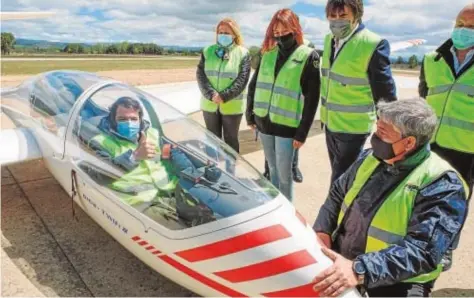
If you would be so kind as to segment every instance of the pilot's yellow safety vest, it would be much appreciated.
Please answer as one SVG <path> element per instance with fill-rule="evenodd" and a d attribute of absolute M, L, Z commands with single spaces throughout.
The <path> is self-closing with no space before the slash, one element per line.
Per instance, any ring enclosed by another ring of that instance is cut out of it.
<path fill-rule="evenodd" d="M 111 188 L 121 193 L 119 197 L 124 201 L 130 205 L 136 205 L 151 201 L 155 198 L 159 191 L 169 191 L 173 190 L 178 182 L 178 178 L 170 174 L 170 165 L 167 161 L 153 160 L 141 160 L 136 168 L 125 174 L 111 184 Z M 101 134 L 94 137 L 91 141 L 95 141 L 114 158 L 130 150 L 135 151 L 138 145 L 132 142 L 106 134 Z M 157 144 L 157 156 L 160 156 L 161 151 L 159 147 L 159 134 L 157 130 L 153 128 L 149 128 L 146 133 L 148 141 Z"/>
<path fill-rule="evenodd" d="M 321 120 L 330 131 L 355 134 L 363 134 L 370 133 L 375 122 L 376 116 L 374 101 L 368 75 L 368 69 L 370 61 L 377 46 L 380 42 L 381 38 L 367 29 L 363 29 L 353 35 L 340 51 L 331 67 L 330 60 L 332 53 L 331 46 L 332 34 L 328 34 L 325 38 L 324 51 L 323 59 L 321 69 L 321 112 Z"/>
<path fill-rule="evenodd" d="M 313 49 L 301 44 L 290 56 L 284 64 L 275 78 L 275 72 L 276 62 L 278 58 L 278 48 L 276 47 L 263 55 L 257 79 L 254 101 L 253 111 L 255 115 L 262 118 L 269 115 L 270 122 L 294 128 L 299 126 L 301 120 L 304 107 L 304 100 L 300 83 L 302 74 L 307 61 Z"/>
<path fill-rule="evenodd" d="M 436 61 L 437 52 L 433 52 L 425 56 L 424 61 L 424 69 L 426 81 L 429 89 L 426 99 L 429 104 L 433 107 L 439 120 L 437 130 L 431 141 L 436 143 L 442 147 L 467 153 L 474 154 L 474 67 L 471 67 L 456 79 L 451 69 L 443 57 Z"/>
<path fill-rule="evenodd" d="M 423 162 L 389 194 L 371 221 L 366 244 L 366 253 L 379 251 L 401 242 L 406 235 L 410 218 L 411 218 L 416 198 L 419 190 L 431 183 L 448 171 L 455 171 L 453 167 L 433 152 L 431 152 L 429 157 Z M 344 198 L 338 218 L 338 226 L 341 224 L 347 211 L 376 168 L 380 165 L 380 161 L 371 154 L 369 154 L 358 169 L 354 182 Z M 438 265 L 436 270 L 413 277 L 401 282 L 414 283 L 424 283 L 436 279 L 440 274 L 442 270 L 441 265 Z M 466 195 L 469 191 L 466 183 L 462 180 L 461 175 L 458 175 L 463 182 Z"/>
<path fill-rule="evenodd" d="M 219 92 L 229 88 L 233 83 L 239 74 L 241 64 L 248 51 L 245 47 L 237 45 L 233 45 L 229 48 L 228 59 L 221 59 L 215 54 L 219 47 L 218 45 L 207 46 L 203 51 L 203 53 L 205 60 L 205 73 L 209 81 L 214 89 Z M 224 115 L 242 114 L 244 110 L 244 97 L 246 92 L 244 91 L 236 97 L 218 105 L 211 100 L 210 100 L 201 95 L 201 110 L 209 112 L 215 112 L 219 109 L 220 113 Z"/>

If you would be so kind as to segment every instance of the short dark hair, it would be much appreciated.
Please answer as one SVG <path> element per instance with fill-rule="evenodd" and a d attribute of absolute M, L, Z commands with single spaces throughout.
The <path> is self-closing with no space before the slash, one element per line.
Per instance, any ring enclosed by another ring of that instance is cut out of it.
<path fill-rule="evenodd" d="M 352 11 L 354 15 L 356 21 L 361 22 L 364 12 L 363 0 L 328 0 L 326 7 L 326 16 L 328 17 L 331 12 L 344 10 L 344 6 L 348 6 Z"/>
<path fill-rule="evenodd" d="M 142 123 L 143 115 L 143 110 L 139 102 L 136 100 L 132 98 L 128 97 L 121 97 L 112 104 L 109 110 L 110 110 L 109 117 L 109 121 L 111 125 L 112 128 L 115 129 L 117 124 L 115 119 L 116 117 L 116 113 L 119 106 L 122 106 L 126 108 L 132 108 L 136 111 L 138 111 L 139 115 L 140 122 Z"/>

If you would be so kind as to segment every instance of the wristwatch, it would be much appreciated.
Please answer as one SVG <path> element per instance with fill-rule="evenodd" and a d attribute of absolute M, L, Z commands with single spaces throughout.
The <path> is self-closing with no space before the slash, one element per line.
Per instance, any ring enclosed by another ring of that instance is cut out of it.
<path fill-rule="evenodd" d="M 358 283 L 359 285 L 363 285 L 364 284 L 366 271 L 364 264 L 359 260 L 355 260 L 353 263 L 353 270 L 357 277 Z"/>

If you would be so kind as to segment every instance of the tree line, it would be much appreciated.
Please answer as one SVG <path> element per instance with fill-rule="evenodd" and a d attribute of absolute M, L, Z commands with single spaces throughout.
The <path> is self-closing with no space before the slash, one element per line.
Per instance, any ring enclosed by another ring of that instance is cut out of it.
<path fill-rule="evenodd" d="M 1 35 L 1 46 L 2 54 L 8 54 L 12 51 L 19 52 L 45 53 L 58 52 L 73 54 L 110 54 L 149 55 L 165 55 L 178 54 L 188 56 L 196 56 L 200 54 L 201 50 L 178 50 L 166 49 L 154 43 L 134 43 L 124 42 L 109 44 L 102 44 L 86 45 L 78 43 L 71 43 L 61 48 L 55 50 L 40 48 L 39 47 L 19 48 L 15 49 L 15 38 L 12 33 L 2 32 Z M 419 67 L 420 61 L 416 55 L 413 55 L 407 60 L 400 56 L 392 64 L 401 68 L 409 68 L 413 69 Z M 249 52 L 251 59 L 252 68 L 257 68 L 261 55 L 260 48 L 256 46 L 249 47 Z M 310 43 L 309 46 L 315 48 L 314 44 Z M 323 51 L 319 51 L 321 56 Z"/>
<path fill-rule="evenodd" d="M 96 44 L 89 46 L 84 46 L 83 44 L 73 43 L 66 45 L 61 51 L 65 53 L 76 54 L 137 54 L 158 55 L 162 55 L 166 52 L 164 49 L 156 44 L 152 43 L 138 43 L 120 42 L 122 43 L 106 44 Z"/>
<path fill-rule="evenodd" d="M 154 43 L 131 43 L 126 41 L 117 43 L 102 43 L 87 45 L 89 44 L 77 43 L 69 43 L 61 47 L 53 47 L 25 46 L 15 45 L 15 38 L 13 34 L 8 32 L 1 32 L 1 49 L 3 55 L 9 54 L 13 51 L 19 53 L 56 53 L 79 54 L 116 54 L 139 55 L 169 55 L 174 54 L 189 56 L 199 55 L 202 50 L 194 50 L 186 49 L 180 50 L 166 49 Z"/>

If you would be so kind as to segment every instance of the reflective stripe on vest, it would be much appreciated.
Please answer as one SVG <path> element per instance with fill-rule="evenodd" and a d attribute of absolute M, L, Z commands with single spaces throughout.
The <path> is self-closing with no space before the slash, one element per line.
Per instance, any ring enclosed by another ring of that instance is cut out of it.
<path fill-rule="evenodd" d="M 229 54 L 229 59 L 221 59 L 215 54 L 218 48 L 217 44 L 204 48 L 203 53 L 205 60 L 205 73 L 213 88 L 219 92 L 224 90 L 231 86 L 239 74 L 241 63 L 248 52 L 246 48 L 237 45 L 231 46 Z M 201 110 L 209 112 L 215 112 L 219 109 L 220 113 L 224 115 L 242 114 L 245 108 L 244 104 L 245 90 L 243 92 L 234 98 L 224 103 L 219 104 L 219 105 L 201 95 Z"/>
<path fill-rule="evenodd" d="M 121 193 L 119 198 L 131 205 L 140 204 L 144 202 L 149 202 L 155 198 L 159 191 L 168 191 L 174 189 L 178 178 L 172 177 L 168 174 L 166 163 L 158 158 L 154 160 L 144 160 L 140 161 L 137 167 L 121 176 L 118 180 L 114 181 L 109 187 Z M 125 153 L 130 150 L 135 150 L 138 145 L 129 141 L 108 135 L 104 134 L 100 134 L 92 139 L 100 144 L 100 146 L 114 158 Z M 150 127 L 147 131 L 147 140 L 153 143 L 157 144 L 157 156 L 161 154 L 158 131 Z"/>
<path fill-rule="evenodd" d="M 436 142 L 439 146 L 450 149 L 467 153 L 474 154 L 474 68 L 472 66 L 456 79 L 453 74 L 451 69 L 443 58 L 436 61 L 437 53 L 430 53 L 425 56 L 424 63 L 424 69 L 426 82 L 429 88 L 426 100 L 434 109 L 438 118 L 438 128 L 431 141 Z"/>
<path fill-rule="evenodd" d="M 269 113 L 269 120 L 273 123 L 295 128 L 299 126 L 304 108 L 304 101 L 300 82 L 302 74 L 308 58 L 313 50 L 305 45 L 300 45 L 286 61 L 280 70 L 277 77 L 275 79 L 275 72 L 276 62 L 278 58 L 278 49 L 275 48 L 263 55 L 260 66 L 256 86 L 253 111 L 257 117 L 266 117 Z"/>
<path fill-rule="evenodd" d="M 367 71 L 372 56 L 377 46 L 380 42 L 381 38 L 367 29 L 363 29 L 354 35 L 342 48 L 331 66 L 330 61 L 332 53 L 331 45 L 332 35 L 328 34 L 325 39 L 324 52 L 321 70 L 321 120 L 327 127 L 330 131 L 358 134 L 370 133 L 376 118 L 374 101 Z"/>
<path fill-rule="evenodd" d="M 415 201 L 418 191 L 435 180 L 448 171 L 455 171 L 449 164 L 438 156 L 432 151 L 429 157 L 414 170 L 389 194 L 375 214 L 371 221 L 367 236 L 366 253 L 382 250 L 392 245 L 400 244 L 405 237 Z M 345 196 L 341 210 L 338 217 L 338 227 L 343 222 L 344 216 L 359 193 L 380 163 L 373 155 L 369 155 L 363 162 L 357 171 L 356 176 L 350 189 Z M 404 282 L 423 283 L 436 279 L 439 275 L 441 271 L 441 265 L 439 265 L 436 270 L 402 281 Z M 468 191 L 467 185 L 461 178 L 467 195 Z"/>

